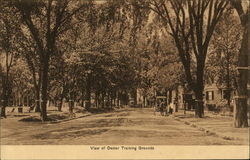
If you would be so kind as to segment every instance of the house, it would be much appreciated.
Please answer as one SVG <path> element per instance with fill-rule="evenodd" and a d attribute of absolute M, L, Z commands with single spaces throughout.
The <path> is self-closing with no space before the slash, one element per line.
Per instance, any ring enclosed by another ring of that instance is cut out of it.
<path fill-rule="evenodd" d="M 174 111 L 178 111 L 178 109 L 184 109 L 185 104 L 186 105 L 186 109 L 190 110 L 191 109 L 195 109 L 195 96 L 193 92 L 194 91 L 187 90 L 186 87 L 182 86 L 183 85 L 179 85 L 173 89 L 169 90 L 168 90 L 167 94 L 168 98 L 168 104 L 172 103 L 172 102 L 176 101 L 176 107 Z M 211 109 L 216 106 L 224 103 L 225 105 L 227 102 L 227 91 L 228 91 L 227 87 L 223 86 L 218 86 L 214 83 L 210 84 L 205 84 L 204 93 L 204 101 L 205 109 Z M 230 92 L 230 97 L 234 97 L 234 92 L 236 91 L 232 90 Z M 231 99 L 230 103 L 233 104 L 233 98 L 231 98 Z"/>
<path fill-rule="evenodd" d="M 195 96 L 193 92 L 194 91 L 187 90 L 185 86 L 181 85 L 179 85 L 174 88 L 168 90 L 162 94 L 158 94 L 160 93 L 155 91 L 154 98 L 150 98 L 150 96 L 146 97 L 143 93 L 143 89 L 137 89 L 136 94 L 136 101 L 138 106 L 147 107 L 147 106 L 151 106 L 156 104 L 156 97 L 162 97 L 162 96 L 166 97 L 166 103 L 169 104 L 175 101 L 177 102 L 174 111 L 178 111 L 178 109 L 184 109 L 184 105 L 186 104 L 186 109 L 195 109 Z M 206 109 L 210 110 L 219 105 L 223 105 L 227 104 L 227 87 L 226 87 L 222 85 L 216 85 L 216 83 L 206 83 L 204 89 L 204 101 L 205 109 Z M 231 88 L 230 94 L 231 100 L 230 102 L 231 106 L 234 104 L 234 100 L 235 90 Z M 250 110 L 250 98 L 248 98 L 248 106 Z M 250 96 L 250 88 L 248 84 L 248 92 Z"/>
<path fill-rule="evenodd" d="M 227 100 L 227 95 L 228 97 L 227 93 L 228 91 L 227 87 L 221 85 L 219 86 L 214 83 L 212 84 L 206 84 L 204 89 L 205 95 L 205 100 L 206 104 L 211 104 L 215 105 L 219 103 L 223 100 Z M 235 92 L 232 88 L 229 94 L 230 94 L 231 99 L 231 103 L 233 102 L 233 98 L 231 97 L 233 97 L 235 93 L 233 92 Z"/>

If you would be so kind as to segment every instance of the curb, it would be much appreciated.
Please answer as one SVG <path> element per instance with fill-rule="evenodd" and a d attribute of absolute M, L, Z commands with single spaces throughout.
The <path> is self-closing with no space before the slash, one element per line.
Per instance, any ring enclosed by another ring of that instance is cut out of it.
<path fill-rule="evenodd" d="M 224 135 L 219 133 L 205 128 L 195 124 L 188 121 L 182 120 L 180 118 L 176 117 L 174 117 L 174 120 L 181 122 L 182 122 L 187 125 L 189 125 L 194 128 L 196 128 L 201 131 L 205 132 L 205 133 L 210 135 L 214 135 L 218 137 L 222 138 L 226 140 L 246 140 L 243 138 L 236 137 Z"/>

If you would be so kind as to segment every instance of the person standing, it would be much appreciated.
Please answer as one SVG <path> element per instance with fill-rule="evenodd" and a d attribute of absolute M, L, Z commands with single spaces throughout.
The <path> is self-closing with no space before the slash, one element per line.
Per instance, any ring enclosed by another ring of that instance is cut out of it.
<path fill-rule="evenodd" d="M 164 114 L 164 104 L 163 100 L 160 104 L 160 112 L 163 117 Z"/>
<path fill-rule="evenodd" d="M 172 114 L 173 112 L 174 107 L 174 103 L 172 102 L 171 101 L 169 108 L 169 113 Z"/>

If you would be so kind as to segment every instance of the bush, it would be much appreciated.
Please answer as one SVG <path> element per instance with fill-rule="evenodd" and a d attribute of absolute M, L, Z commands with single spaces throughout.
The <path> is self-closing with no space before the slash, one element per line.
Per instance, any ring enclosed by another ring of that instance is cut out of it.
<path fill-rule="evenodd" d="M 221 101 L 216 104 L 218 105 L 216 105 L 219 111 L 224 112 L 233 112 L 233 105 L 232 104 L 229 106 L 228 107 L 227 100 L 224 99 L 222 100 Z"/>
<path fill-rule="evenodd" d="M 206 106 L 209 112 L 210 111 L 216 111 L 217 109 L 215 104 L 206 104 Z"/>

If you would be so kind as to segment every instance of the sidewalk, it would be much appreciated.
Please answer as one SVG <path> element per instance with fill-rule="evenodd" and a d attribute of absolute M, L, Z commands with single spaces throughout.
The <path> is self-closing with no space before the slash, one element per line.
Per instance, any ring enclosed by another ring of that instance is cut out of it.
<path fill-rule="evenodd" d="M 205 112 L 205 117 L 203 118 L 195 118 L 194 115 L 194 111 L 186 111 L 186 112 L 185 116 L 183 110 L 178 111 L 180 112 L 175 112 L 173 115 L 175 120 L 180 121 L 186 124 L 205 132 L 209 134 L 212 134 L 227 140 L 238 140 L 243 142 L 243 144 L 248 144 L 249 146 L 249 128 L 234 128 L 233 125 L 233 117 L 229 116 L 225 116 L 215 115 L 210 112 Z"/>

